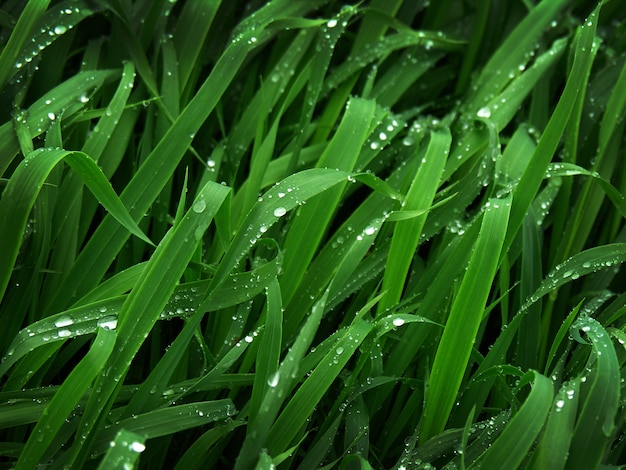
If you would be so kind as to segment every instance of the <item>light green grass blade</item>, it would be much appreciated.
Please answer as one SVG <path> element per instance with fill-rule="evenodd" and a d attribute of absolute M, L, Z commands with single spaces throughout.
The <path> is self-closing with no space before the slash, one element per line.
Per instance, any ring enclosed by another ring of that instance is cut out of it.
<path fill-rule="evenodd" d="M 89 97 L 91 93 L 98 89 L 107 81 L 118 75 L 120 71 L 110 70 L 98 70 L 96 71 L 80 72 L 49 91 L 31 105 L 25 113 L 18 113 L 15 118 L 24 120 L 33 138 L 40 135 L 50 127 L 52 121 L 62 114 L 65 119 L 70 116 L 84 105 L 83 101 Z M 20 147 L 11 122 L 0 125 L 0 175 L 4 175 Z"/>
<path fill-rule="evenodd" d="M 499 468 L 518 468 L 523 461 L 527 458 L 528 452 L 543 427 L 551 406 L 553 398 L 553 386 L 551 380 L 534 371 L 535 380 L 530 394 L 518 412 L 513 417 L 499 436 L 480 459 L 478 464 L 470 466 L 470 468 Z"/>
<path fill-rule="evenodd" d="M 50 2 L 49 0 L 29 0 L 25 6 L 9 38 L 0 55 L 0 89 L 4 88 L 7 82 L 15 72 L 16 66 L 16 61 L 23 47 L 31 37 L 31 32 L 39 19 L 43 17 Z M 0 170 L 0 175 L 4 172 Z"/>
<path fill-rule="evenodd" d="M 589 365 L 591 369 L 590 373 L 584 372 L 584 382 L 581 386 L 580 407 L 580 412 L 577 418 L 566 467 L 577 465 L 588 468 L 597 468 L 603 459 L 605 450 L 611 439 L 615 426 L 620 394 L 620 375 L 617 354 L 609 336 L 601 325 L 591 317 L 582 316 L 577 319 L 572 328 L 583 331 L 592 343 L 593 350 Z"/>
<path fill-rule="evenodd" d="M 509 217 L 511 202 L 510 197 L 503 199 L 491 199 L 488 203 L 474 250 L 460 288 L 452 306 L 433 364 L 430 383 L 427 394 L 422 425 L 421 438 L 425 441 L 442 431 L 447 421 L 461 383 L 480 324 L 490 289 L 498 267 L 498 260 L 503 244 Z"/>
<path fill-rule="evenodd" d="M 341 183 L 346 183 L 352 174 L 348 172 L 317 168 L 296 173 L 284 179 L 267 191 L 253 207 L 242 224 L 243 230 L 238 231 L 219 265 L 200 309 L 207 307 L 213 302 L 216 297 L 215 289 L 223 282 L 245 255 L 269 229 L 290 211 L 304 204 L 308 205 L 308 201 L 313 197 Z"/>
<path fill-rule="evenodd" d="M 305 381 L 285 408 L 272 427 L 267 439 L 267 445 L 270 453 L 275 455 L 286 449 L 296 433 L 305 423 L 307 418 L 312 412 L 316 405 L 335 379 L 344 366 L 352 356 L 371 330 L 372 326 L 367 322 L 359 321 L 353 325 L 340 337 L 333 350 L 326 355 Z"/>
<path fill-rule="evenodd" d="M 27 220 L 36 198 L 49 174 L 59 162 L 64 161 L 77 173 L 99 201 L 123 227 L 143 240 L 151 243 L 147 237 L 137 225 L 111 187 L 108 181 L 98 166 L 89 156 L 84 153 L 53 149 L 37 149 L 27 156 L 12 176 L 0 200 L 0 225 L 4 228 L 0 234 L 0 242 L 5 248 L 0 255 L 0 297 L 3 295 L 17 257 L 22 235 L 26 226 Z"/>
<path fill-rule="evenodd" d="M 268 381 L 269 387 L 262 401 L 260 411 L 255 420 L 249 424 L 248 431 L 235 464 L 235 469 L 248 468 L 256 462 L 262 448 L 266 445 L 267 437 L 274 422 L 279 413 L 280 408 L 286 399 L 285 394 L 291 390 L 293 382 L 298 375 L 300 363 L 311 343 L 318 329 L 323 313 L 327 295 L 319 300 L 313 307 L 311 312 L 292 346 L 277 370 L 269 376 Z"/>
<path fill-rule="evenodd" d="M 71 450 L 73 460 L 84 446 L 98 420 L 118 388 L 119 383 L 125 376 L 134 357 L 158 318 L 192 256 L 195 246 L 211 223 L 215 213 L 229 194 L 231 189 L 210 181 L 200 192 L 180 224 L 173 228 L 160 243 L 145 269 L 140 280 L 125 302 L 120 312 L 117 327 L 119 346 L 110 357 L 103 374 L 97 380 L 96 388 L 101 391 L 91 396 L 84 413 L 79 432 L 82 439 L 77 440 Z"/>
<path fill-rule="evenodd" d="M 93 448 L 94 454 L 104 453 L 109 447 L 112 439 L 122 428 L 143 436 L 147 439 L 168 435 L 176 432 L 226 419 L 236 414 L 236 409 L 230 399 L 191 403 L 153 411 L 121 420 L 101 432 Z"/>
<path fill-rule="evenodd" d="M 265 321 L 255 364 L 255 378 L 250 401 L 249 421 L 253 422 L 256 418 L 260 409 L 262 400 L 266 393 L 269 386 L 268 381 L 272 374 L 278 370 L 282 341 L 282 323 L 283 319 L 282 302 L 280 285 L 275 278 L 268 287 L 266 294 L 266 300 Z"/>
<path fill-rule="evenodd" d="M 288 305 L 303 275 L 306 268 L 318 247 L 334 212 L 339 202 L 343 188 L 339 187 L 327 192 L 323 195 L 312 200 L 302 207 L 291 225 L 289 233 L 285 241 L 284 275 L 281 279 L 281 287 L 285 304 Z M 354 98 L 350 100 L 346 107 L 345 114 L 336 133 L 318 162 L 317 167 L 334 168 L 345 171 L 353 171 L 360 151 L 368 135 L 369 129 L 376 109 L 373 101 Z"/>
<path fill-rule="evenodd" d="M 466 105 L 469 112 L 476 112 L 504 88 L 510 79 L 510 75 L 515 76 L 519 71 L 520 66 L 524 67 L 529 57 L 529 53 L 535 49 L 537 42 L 557 13 L 568 4 L 565 0 L 550 0 L 539 3 L 516 27 L 492 56 L 489 61 L 484 67 L 473 88 L 474 92 Z"/>
<path fill-rule="evenodd" d="M 565 88 L 527 167 L 514 191 L 513 204 L 511 211 L 511 222 L 507 234 L 505 246 L 508 249 L 517 233 L 527 210 L 535 196 L 552 157 L 558 145 L 579 93 L 592 65 L 593 53 L 593 45 L 599 11 L 599 6 L 592 13 L 579 30 L 580 36 L 579 46 L 575 54 L 574 62 L 571 68 Z"/>
<path fill-rule="evenodd" d="M 134 468 L 138 463 L 140 455 L 145 449 L 145 439 L 142 435 L 129 431 L 125 429 L 121 429 L 110 443 L 110 447 L 106 454 L 101 461 L 98 467 L 99 470 L 103 470 L 127 468 Z"/>
<path fill-rule="evenodd" d="M 23 449 L 17 464 L 16 468 L 31 468 L 37 465 L 49 445 L 67 418 L 104 366 L 114 347 L 116 336 L 115 331 L 107 328 L 99 328 L 97 336 L 88 353 L 65 380 L 48 405 L 37 423 Z"/>
<path fill-rule="evenodd" d="M 580 385 L 580 379 L 575 379 L 564 384 L 557 394 L 544 431 L 533 457 L 532 468 L 542 469 L 546 468 L 558 470 L 565 468 L 577 415 Z"/>
<path fill-rule="evenodd" d="M 398 303 L 403 291 L 412 258 L 405 254 L 415 252 L 428 214 L 426 213 L 413 219 L 401 221 L 396 223 L 385 270 L 382 289 L 387 292 L 379 306 L 379 312 L 383 312 L 388 308 Z M 411 211 L 420 211 L 429 209 L 433 202 L 450 148 L 451 140 L 451 135 L 448 129 L 441 129 L 432 131 L 425 154 L 403 202 L 402 210 Z"/>

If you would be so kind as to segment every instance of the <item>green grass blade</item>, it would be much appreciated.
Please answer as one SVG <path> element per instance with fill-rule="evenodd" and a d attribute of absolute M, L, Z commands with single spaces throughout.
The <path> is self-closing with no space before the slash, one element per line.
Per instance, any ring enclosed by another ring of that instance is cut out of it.
<path fill-rule="evenodd" d="M 125 376 L 134 357 L 158 318 L 192 256 L 195 246 L 210 224 L 215 214 L 231 190 L 217 183 L 209 182 L 200 192 L 180 224 L 173 228 L 160 243 L 145 269 L 140 280 L 127 299 L 121 309 L 117 326 L 119 348 L 115 350 L 108 362 L 103 374 L 98 378 L 96 387 L 101 391 L 92 395 L 83 415 L 80 434 L 83 437 L 75 442 L 72 450 L 73 459 L 81 450 L 112 396 L 118 388 L 119 383 Z"/>
<path fill-rule="evenodd" d="M 592 343 L 593 349 L 589 365 L 591 369 L 589 374 L 585 373 L 584 383 L 581 385 L 580 412 L 577 418 L 566 467 L 577 465 L 588 468 L 597 468 L 603 460 L 605 450 L 611 439 L 615 426 L 620 394 L 620 370 L 616 351 L 606 330 L 594 318 L 582 316 L 577 319 L 572 328 L 583 331 Z"/>
<path fill-rule="evenodd" d="M 43 17 L 50 2 L 49 0 L 29 0 L 25 6 L 9 38 L 0 55 L 0 89 L 4 88 L 7 82 L 16 71 L 16 61 L 23 47 L 31 37 L 31 32 L 39 19 Z M 0 175 L 4 172 L 0 170 Z"/>
<path fill-rule="evenodd" d="M 49 445 L 67 418 L 104 366 L 114 347 L 116 336 L 115 331 L 105 328 L 100 328 L 96 338 L 89 351 L 83 359 L 73 370 L 56 393 L 46 408 L 42 416 L 38 421 L 23 449 L 17 464 L 16 468 L 31 468 L 37 465 Z"/>
<path fill-rule="evenodd" d="M 551 406 L 553 398 L 553 386 L 551 380 L 534 371 L 535 381 L 530 394 L 520 409 L 506 426 L 500 435 L 480 459 L 478 464 L 470 467 L 495 468 L 518 468 L 527 457 L 529 450 L 543 427 Z"/>
<path fill-rule="evenodd" d="M 448 419 L 469 360 L 471 349 L 480 325 L 490 288 L 498 267 L 498 258 L 502 248 L 506 231 L 511 203 L 510 198 L 504 199 L 491 199 L 487 206 L 478 238 L 466 272 L 447 321 L 433 364 L 431 379 L 426 398 L 421 438 L 425 441 L 442 431 Z"/>
<path fill-rule="evenodd" d="M 145 439 L 143 436 L 125 429 L 121 429 L 110 443 L 110 447 L 103 459 L 98 467 L 99 470 L 103 470 L 123 468 L 134 468 L 138 463 L 140 455 L 145 449 Z"/>
<path fill-rule="evenodd" d="M 394 305 L 400 300 L 405 284 L 411 261 L 411 257 L 404 255 L 408 253 L 413 253 L 417 247 L 428 213 L 426 213 L 413 219 L 396 222 L 383 280 L 383 290 L 388 291 L 379 306 L 379 313 Z M 448 129 L 433 130 L 424 156 L 404 200 L 402 209 L 408 211 L 418 211 L 427 210 L 431 207 L 444 167 L 450 149 L 451 135 Z"/>
<path fill-rule="evenodd" d="M 3 228 L 0 241 L 7 249 L 3 250 L 0 256 L 0 264 L 3 268 L 0 272 L 0 298 L 4 293 L 18 254 L 21 238 L 24 231 L 31 208 L 46 179 L 54 167 L 63 160 L 69 164 L 72 168 L 83 180 L 99 201 L 122 226 L 145 241 L 151 243 L 129 214 L 98 166 L 89 156 L 84 153 L 53 149 L 37 149 L 27 156 L 12 176 L 0 200 L 0 224 Z"/>
<path fill-rule="evenodd" d="M 513 204 L 511 211 L 511 223 L 507 232 L 506 249 L 510 246 L 520 227 L 526 212 L 535 196 L 545 173 L 558 145 L 578 95 L 592 65 L 594 40 L 599 10 L 598 6 L 579 30 L 580 36 L 579 47 L 575 54 L 574 62 L 571 68 L 565 88 L 527 167 L 514 191 Z"/>

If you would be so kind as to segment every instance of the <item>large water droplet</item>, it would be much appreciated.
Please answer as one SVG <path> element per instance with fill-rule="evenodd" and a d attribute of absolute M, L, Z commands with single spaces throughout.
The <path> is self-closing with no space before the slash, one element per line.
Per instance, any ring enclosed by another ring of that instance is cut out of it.
<path fill-rule="evenodd" d="M 74 323 L 71 317 L 67 316 L 60 316 L 54 323 L 55 327 L 60 328 L 69 326 L 73 324 Z"/>
<path fill-rule="evenodd" d="M 97 322 L 97 326 L 101 328 L 112 330 L 116 329 L 118 320 L 116 316 L 111 315 L 100 318 Z"/>
<path fill-rule="evenodd" d="M 480 108 L 477 113 L 477 116 L 483 118 L 487 118 L 491 117 L 491 111 L 489 107 L 485 106 L 485 107 Z"/>
<path fill-rule="evenodd" d="M 203 200 L 199 200 L 194 203 L 192 210 L 197 213 L 203 213 L 206 208 L 206 202 Z"/>
<path fill-rule="evenodd" d="M 279 382 L 280 378 L 280 375 L 278 371 L 277 371 L 269 377 L 267 382 L 269 386 L 273 388 L 277 386 Z"/>
<path fill-rule="evenodd" d="M 285 215 L 287 211 L 286 208 L 282 207 L 277 207 L 273 212 L 274 216 L 277 217 L 281 217 Z"/>

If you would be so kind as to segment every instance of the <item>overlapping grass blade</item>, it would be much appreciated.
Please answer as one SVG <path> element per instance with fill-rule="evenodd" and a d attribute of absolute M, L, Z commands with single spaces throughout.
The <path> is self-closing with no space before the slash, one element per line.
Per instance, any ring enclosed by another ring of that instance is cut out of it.
<path fill-rule="evenodd" d="M 34 151 L 26 157 L 12 176 L 3 194 L 0 204 L 0 222 L 4 229 L 1 233 L 2 238 L 0 242 L 9 249 L 2 251 L 3 255 L 0 261 L 2 268 L 0 279 L 0 295 L 4 294 L 7 285 L 19 250 L 21 236 L 26 226 L 28 216 L 37 196 L 50 172 L 61 161 L 67 162 L 80 176 L 99 201 L 124 228 L 147 242 L 151 243 L 132 218 L 111 187 L 108 181 L 94 161 L 85 153 L 43 148 Z"/>
<path fill-rule="evenodd" d="M 126 374 L 134 356 L 152 328 L 192 256 L 195 245 L 201 238 L 221 205 L 229 193 L 229 189 L 216 183 L 210 182 L 201 190 L 182 222 L 171 230 L 161 242 L 143 272 L 137 285 L 125 302 L 119 314 L 117 329 L 119 346 L 108 361 L 103 374 L 97 379 L 96 386 L 100 392 L 91 396 L 80 424 L 82 439 L 77 440 L 70 451 L 72 462 L 77 456 L 81 460 L 87 456 L 81 455 L 81 447 L 92 435 L 94 425 L 102 419 L 102 415 Z"/>
<path fill-rule="evenodd" d="M 553 398 L 553 392 L 551 380 L 534 371 L 535 380 L 531 392 L 520 409 L 507 425 L 501 434 L 479 460 L 477 464 L 469 467 L 479 467 L 492 468 L 501 465 L 507 468 L 518 468 L 527 457 L 529 450 L 543 427 L 551 406 Z"/>
<path fill-rule="evenodd" d="M 49 445 L 71 412 L 76 406 L 85 392 L 105 365 L 113 349 L 116 338 L 115 331 L 105 328 L 100 328 L 90 350 L 80 363 L 75 367 L 51 400 L 38 421 L 23 449 L 17 464 L 16 468 L 31 468 L 37 465 Z"/>
<path fill-rule="evenodd" d="M 497 271 L 499 254 L 502 248 L 508 222 L 511 201 L 509 197 L 503 199 L 492 199 L 488 203 L 474 250 L 460 288 L 452 306 L 433 364 L 431 379 L 426 397 L 421 439 L 426 440 L 442 431 L 447 421 L 465 372 L 474 340 L 482 319 L 483 310 L 489 293 L 489 289 Z"/>

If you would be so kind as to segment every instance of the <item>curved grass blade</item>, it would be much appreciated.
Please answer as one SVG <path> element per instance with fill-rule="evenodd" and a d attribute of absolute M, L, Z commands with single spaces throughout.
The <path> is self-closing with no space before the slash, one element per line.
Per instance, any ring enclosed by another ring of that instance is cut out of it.
<path fill-rule="evenodd" d="M 72 371 L 55 394 L 37 423 L 23 449 L 15 469 L 27 469 L 36 466 L 59 430 L 65 424 L 65 420 L 76 406 L 96 377 L 101 371 L 113 350 L 116 338 L 115 330 L 100 328 L 95 340 L 86 356 Z"/>
<path fill-rule="evenodd" d="M 237 411 L 231 399 L 223 399 L 214 401 L 198 402 L 161 409 L 154 410 L 143 414 L 124 419 L 102 430 L 94 446 L 92 455 L 104 453 L 110 446 L 111 440 L 119 431 L 123 429 L 142 435 L 146 439 L 165 436 L 184 430 L 208 424 L 217 421 L 226 419 L 236 414 Z"/>
<path fill-rule="evenodd" d="M 0 55 L 0 89 L 4 89 L 7 82 L 15 72 L 14 65 L 23 47 L 31 37 L 31 32 L 36 24 L 45 13 L 51 0 L 29 0 L 25 6 L 9 38 Z M 4 172 L 0 170 L 0 175 Z"/>
<path fill-rule="evenodd" d="M 82 461 L 89 454 L 91 437 L 95 425 L 101 419 L 125 376 L 132 361 L 166 304 L 182 274 L 190 261 L 196 245 L 210 224 L 215 214 L 230 193 L 230 189 L 214 182 L 209 182 L 204 186 L 181 222 L 168 232 L 155 251 L 142 274 L 141 279 L 126 300 L 120 312 L 117 328 L 118 334 L 118 347 L 110 358 L 102 375 L 98 378 L 95 388 L 99 393 L 92 394 L 84 412 L 79 429 L 79 437 L 70 450 L 69 459 L 72 463 L 77 458 Z"/>
<path fill-rule="evenodd" d="M 32 137 L 39 136 L 48 129 L 53 121 L 62 114 L 65 119 L 82 107 L 89 94 L 98 89 L 108 80 L 120 74 L 118 70 L 96 70 L 78 73 L 51 90 L 31 105 L 25 113 L 18 114 L 16 118 L 24 119 L 25 123 L 30 131 Z M 20 149 L 19 143 L 11 121 L 0 126 L 0 175 L 4 174 L 15 156 Z"/>
<path fill-rule="evenodd" d="M 549 164 L 558 146 L 579 94 L 583 85 L 586 81 L 593 61 L 595 48 L 593 47 L 600 6 L 600 4 L 590 15 L 578 32 L 580 36 L 573 62 L 564 90 L 531 158 L 519 182 L 514 191 L 513 204 L 511 211 L 511 221 L 507 234 L 507 238 L 504 246 L 507 251 L 521 226 L 526 213 L 536 195 Z M 533 12 L 548 6 L 552 6 L 558 2 L 542 2 Z M 545 19 L 536 18 L 539 24 Z M 520 30 L 520 34 L 527 35 L 524 33 Z"/>
<path fill-rule="evenodd" d="M 611 439 L 613 431 L 616 425 L 615 419 L 618 414 L 620 396 L 621 382 L 619 364 L 616 352 L 610 337 L 600 323 L 588 316 L 582 315 L 574 323 L 572 328 L 583 331 L 592 344 L 593 350 L 588 366 L 584 382 L 581 386 L 580 410 L 572 438 L 569 456 L 566 464 L 566 468 L 576 465 L 582 468 L 598 468 L 603 458 L 605 450 Z"/>
<path fill-rule="evenodd" d="M 532 468 L 561 470 L 565 467 L 571 444 L 578 408 L 580 384 L 580 377 L 563 384 L 556 397 L 542 437 L 533 456 Z"/>
<path fill-rule="evenodd" d="M 6 248 L 0 252 L 0 298 L 2 297 L 10 278 L 13 267 L 16 261 L 21 240 L 30 212 L 41 189 L 49 174 L 58 163 L 63 160 L 79 175 L 98 200 L 123 227 L 148 243 L 152 243 L 137 225 L 113 190 L 111 186 L 99 167 L 87 154 L 59 149 L 47 149 L 43 148 L 34 151 L 26 157 L 13 174 L 9 181 L 0 201 L 0 225 L 3 229 L 0 233 L 0 245 Z"/>
<path fill-rule="evenodd" d="M 533 372 L 535 379 L 531 392 L 518 412 L 513 417 L 496 440 L 471 468 L 518 468 L 527 457 L 528 452 L 542 429 L 548 415 L 553 398 L 553 386 L 551 380 L 537 372 Z"/>

